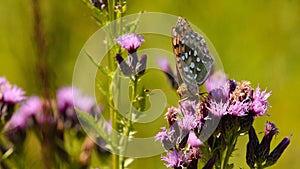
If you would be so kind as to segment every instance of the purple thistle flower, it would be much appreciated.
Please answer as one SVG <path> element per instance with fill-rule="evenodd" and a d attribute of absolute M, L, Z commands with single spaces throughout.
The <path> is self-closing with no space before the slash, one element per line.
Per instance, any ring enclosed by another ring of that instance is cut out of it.
<path fill-rule="evenodd" d="M 95 106 L 95 100 L 91 97 L 87 96 L 83 96 L 79 89 L 71 87 L 72 86 L 66 86 L 68 87 L 63 87 L 58 90 L 57 93 L 57 100 L 58 108 L 59 112 L 64 113 L 66 113 L 66 111 L 74 110 L 74 106 L 78 108 L 80 110 L 86 112 L 90 112 L 92 111 L 94 106 Z M 75 100 L 75 104 L 74 102 Z"/>
<path fill-rule="evenodd" d="M 162 57 L 158 57 L 157 60 L 159 66 L 164 72 L 168 78 L 169 83 L 173 88 L 177 90 L 178 88 L 178 84 L 175 79 L 177 78 L 175 74 L 173 72 L 171 68 L 170 64 L 166 58 Z"/>
<path fill-rule="evenodd" d="M 169 109 L 168 107 L 168 110 L 166 114 L 166 118 L 169 124 L 169 126 L 172 126 L 176 120 L 176 118 L 178 113 L 178 109 L 174 107 L 170 107 Z"/>
<path fill-rule="evenodd" d="M 177 130 L 177 132 L 175 131 L 178 126 L 176 124 L 167 130 L 166 127 L 162 127 L 161 129 L 162 131 L 158 133 L 157 134 L 155 137 L 155 141 L 156 141 L 160 140 L 165 149 L 170 149 L 175 146 L 177 139 L 178 141 L 179 134 Z"/>
<path fill-rule="evenodd" d="M 227 114 L 227 110 L 229 103 L 228 101 L 224 103 L 215 101 L 216 100 L 211 100 L 210 103 L 210 107 L 208 108 L 211 113 L 216 116 L 219 117 L 223 116 Z"/>
<path fill-rule="evenodd" d="M 0 92 L 3 86 L 10 86 L 10 84 L 5 77 L 0 77 Z"/>
<path fill-rule="evenodd" d="M 258 86 L 255 91 L 253 95 L 253 101 L 251 106 L 251 110 L 253 110 L 255 112 L 256 116 L 262 116 L 266 113 L 269 106 L 269 104 L 267 100 L 270 96 L 271 94 L 269 91 L 267 94 L 266 90 L 262 91 L 261 93 L 260 88 L 259 86 Z"/>
<path fill-rule="evenodd" d="M 133 53 L 136 52 L 137 48 L 139 48 L 141 45 L 143 41 L 144 43 L 144 39 L 143 35 L 141 38 L 138 34 L 133 34 L 134 33 L 130 34 L 125 34 L 116 39 L 115 38 L 116 42 L 123 48 L 126 49 L 129 53 Z"/>
<path fill-rule="evenodd" d="M 92 113 L 94 107 L 96 103 L 95 104 L 95 99 L 91 97 L 87 96 L 81 96 L 79 99 L 75 100 L 75 107 L 76 107 L 80 110 L 86 112 Z"/>
<path fill-rule="evenodd" d="M 8 123 L 6 124 L 5 129 L 6 130 L 10 130 L 16 128 L 22 128 L 26 127 L 27 123 L 29 118 L 36 114 L 40 113 L 42 110 L 42 103 L 40 99 L 36 96 L 31 96 L 23 103 L 22 104 L 20 108 L 14 113 Z"/>
<path fill-rule="evenodd" d="M 52 115 L 46 114 L 45 112 L 41 112 L 36 114 L 35 113 L 35 118 L 38 124 L 42 126 L 44 125 L 49 126 L 50 124 L 52 128 L 55 124 L 56 126 L 57 119 Z"/>
<path fill-rule="evenodd" d="M 192 162 L 191 161 L 196 159 L 197 161 L 200 156 L 200 151 L 199 147 L 191 147 L 188 152 L 187 155 L 188 162 Z"/>
<path fill-rule="evenodd" d="M 22 105 L 19 109 L 18 112 L 19 112 L 28 116 L 32 116 L 42 111 L 42 102 L 39 97 L 35 96 L 32 96 L 28 98 Z"/>
<path fill-rule="evenodd" d="M 155 142 L 156 141 L 160 140 L 161 142 L 168 139 L 168 134 L 166 128 L 167 127 L 162 127 L 161 129 L 162 131 L 156 134 L 155 138 Z"/>
<path fill-rule="evenodd" d="M 197 137 L 194 131 L 190 131 L 189 134 L 188 140 L 187 143 L 192 147 L 198 147 L 204 144 L 197 138 Z"/>
<path fill-rule="evenodd" d="M 257 162 L 260 163 L 264 162 L 269 154 L 270 150 L 270 146 L 272 139 L 274 135 L 278 134 L 278 129 L 275 125 L 275 124 L 271 122 L 267 122 L 266 124 L 266 128 L 264 132 L 264 136 L 261 142 L 256 150 L 256 152 Z"/>
<path fill-rule="evenodd" d="M 269 136 L 273 137 L 273 135 L 275 135 L 279 133 L 278 130 L 278 129 L 274 123 L 266 121 L 268 122 L 265 124 L 265 127 L 264 136 L 270 135 Z"/>
<path fill-rule="evenodd" d="M 58 90 L 56 94 L 58 109 L 58 110 L 60 113 L 64 112 L 68 109 L 74 109 L 74 105 L 73 100 L 74 96 L 78 96 L 80 92 L 79 91 L 78 89 L 74 88 L 70 87 L 72 86 L 66 86 L 68 87 L 63 87 Z"/>
<path fill-rule="evenodd" d="M 246 112 L 248 112 L 249 108 L 249 104 L 248 102 L 244 102 L 236 101 L 235 103 L 230 105 L 228 109 L 228 114 L 236 116 L 243 116 L 247 115 Z"/>
<path fill-rule="evenodd" d="M 179 150 L 174 149 L 172 152 L 168 152 L 166 156 L 162 156 L 161 159 L 166 162 L 165 165 L 166 167 L 170 168 L 181 167 L 183 163 L 187 161 L 185 156 L 183 155 L 181 155 L 181 151 Z"/>
<path fill-rule="evenodd" d="M 28 116 L 27 116 L 21 112 L 15 112 L 11 118 L 6 124 L 4 128 L 4 131 L 9 131 L 17 128 L 22 129 L 26 127 L 27 123 Z"/>
<path fill-rule="evenodd" d="M 193 129 L 196 128 L 198 123 L 197 124 L 197 119 L 195 115 L 193 114 L 185 114 L 184 116 L 180 118 L 178 116 L 177 122 L 178 120 L 178 125 L 180 126 L 181 130 L 186 130 L 188 131 Z"/>
<path fill-rule="evenodd" d="M 164 57 L 157 57 L 157 62 L 159 67 L 165 72 L 171 75 L 173 75 L 173 72 L 170 65 L 169 61 Z"/>
<path fill-rule="evenodd" d="M 195 101 L 191 101 L 187 100 L 185 101 L 180 104 L 179 105 L 179 110 L 181 110 L 182 114 L 185 115 L 195 114 L 196 110 L 196 103 Z"/>
<path fill-rule="evenodd" d="M 218 71 L 216 72 L 206 80 L 205 85 L 206 88 L 208 92 L 210 92 L 215 89 L 222 89 L 224 93 L 225 96 L 228 96 L 229 90 L 229 89 L 227 81 L 227 76 L 224 72 L 220 71 Z"/>
<path fill-rule="evenodd" d="M 13 85 L 12 87 L 4 89 L 3 92 L 3 101 L 7 103 L 14 104 L 18 103 L 24 100 L 25 98 L 25 91 L 18 87 L 19 86 Z"/>

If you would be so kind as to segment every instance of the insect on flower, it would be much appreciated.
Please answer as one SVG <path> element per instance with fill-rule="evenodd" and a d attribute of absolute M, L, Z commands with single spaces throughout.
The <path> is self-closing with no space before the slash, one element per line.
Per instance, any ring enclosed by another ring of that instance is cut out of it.
<path fill-rule="evenodd" d="M 183 18 L 179 16 L 176 26 L 172 28 L 172 40 L 173 50 L 176 57 L 176 65 L 179 87 L 177 92 L 182 99 L 193 99 L 198 98 L 199 92 L 199 86 L 205 82 L 209 75 L 213 67 L 213 59 L 210 55 L 208 50 L 206 46 L 206 42 L 202 36 L 192 30 L 188 22 Z"/>

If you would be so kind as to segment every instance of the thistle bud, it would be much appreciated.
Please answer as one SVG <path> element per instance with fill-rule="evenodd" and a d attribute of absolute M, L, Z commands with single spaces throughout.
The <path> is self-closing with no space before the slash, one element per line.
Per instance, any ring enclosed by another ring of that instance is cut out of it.
<path fill-rule="evenodd" d="M 208 161 L 204 167 L 201 169 L 212 169 L 215 163 L 215 157 L 212 157 L 212 158 L 208 160 Z"/>
<path fill-rule="evenodd" d="M 252 125 L 249 130 L 248 137 L 249 135 L 249 142 L 252 142 L 253 143 L 255 150 L 259 144 L 259 141 L 254 128 L 253 127 Z"/>
<path fill-rule="evenodd" d="M 136 73 L 140 74 L 144 74 L 146 68 L 147 60 L 147 55 L 143 54 L 145 55 L 142 55 L 140 60 L 138 62 L 135 69 L 136 69 Z"/>
<path fill-rule="evenodd" d="M 247 145 L 246 157 L 246 161 L 249 167 L 252 169 L 254 168 L 256 158 L 255 160 L 255 147 L 253 143 L 252 141 L 251 143 L 250 139 Z"/>
<path fill-rule="evenodd" d="M 138 62 L 138 57 L 136 52 L 129 54 L 128 57 L 128 63 L 129 67 L 133 70 L 135 70 Z"/>
<path fill-rule="evenodd" d="M 285 149 L 286 149 L 290 142 L 290 138 L 286 137 L 277 145 L 277 146 L 271 153 L 267 158 L 265 165 L 264 165 L 265 167 L 270 166 L 274 164 L 275 164 L 282 154 Z"/>
<path fill-rule="evenodd" d="M 264 136 L 259 146 L 258 147 L 256 152 L 257 160 L 258 163 L 263 163 L 266 159 L 269 154 L 270 150 L 270 144 L 272 139 L 274 135 L 278 133 L 278 129 L 276 127 L 274 123 L 268 122 L 266 124 L 266 129 L 264 133 Z"/>
<path fill-rule="evenodd" d="M 157 58 L 157 62 L 162 71 L 164 72 L 168 79 L 169 83 L 173 89 L 177 89 L 176 90 L 178 89 L 178 84 L 175 79 L 176 79 L 176 77 L 173 72 L 171 68 L 170 64 L 166 58 Z"/>
<path fill-rule="evenodd" d="M 122 73 L 126 76 L 130 76 L 132 72 L 132 70 L 129 66 L 124 60 L 122 56 L 119 54 L 117 54 L 116 57 L 116 59 L 118 63 L 120 69 Z"/>
<path fill-rule="evenodd" d="M 246 160 L 246 161 L 248 165 L 250 168 L 254 168 L 254 166 L 256 159 L 255 151 L 259 144 L 259 142 L 254 128 L 252 127 L 254 126 L 250 126 L 249 133 L 248 131 L 249 141 L 247 145 Z"/>

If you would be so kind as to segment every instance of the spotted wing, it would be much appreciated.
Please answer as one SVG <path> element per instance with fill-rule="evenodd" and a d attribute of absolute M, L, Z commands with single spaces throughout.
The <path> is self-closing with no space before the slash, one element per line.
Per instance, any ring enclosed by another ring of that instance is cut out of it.
<path fill-rule="evenodd" d="M 187 21 L 179 16 L 176 26 L 172 30 L 172 37 L 173 49 L 176 56 L 176 61 L 177 69 L 180 75 L 179 83 L 187 83 L 187 85 L 192 85 L 196 83 L 196 85 L 200 85 L 204 83 L 208 76 L 212 68 L 213 58 L 209 54 L 209 52 L 206 46 L 206 42 L 202 36 L 194 32 L 193 31 Z"/>

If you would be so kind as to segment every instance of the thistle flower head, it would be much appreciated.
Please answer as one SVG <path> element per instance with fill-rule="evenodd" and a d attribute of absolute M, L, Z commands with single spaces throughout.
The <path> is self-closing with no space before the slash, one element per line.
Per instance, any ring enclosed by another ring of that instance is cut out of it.
<path fill-rule="evenodd" d="M 66 113 L 70 111 L 74 111 L 74 106 L 75 106 L 80 110 L 86 112 L 90 112 L 92 111 L 94 106 L 95 106 L 95 102 L 93 98 L 88 96 L 83 95 L 80 90 L 71 86 L 65 86 L 67 87 L 63 87 L 58 90 L 56 95 L 57 99 L 58 109 L 60 113 Z M 74 114 L 70 116 L 74 116 L 76 114 Z"/>
<path fill-rule="evenodd" d="M 14 113 L 10 120 L 7 122 L 4 128 L 4 131 L 8 131 L 16 128 L 22 129 L 26 127 L 27 123 L 27 119 L 28 117 L 20 112 L 15 112 L 17 113 Z"/>
<path fill-rule="evenodd" d="M 27 126 L 28 119 L 41 112 L 42 110 L 42 103 L 40 99 L 36 96 L 32 96 L 28 98 L 12 116 L 10 120 L 8 122 L 5 127 L 5 130 L 10 130 L 16 128 L 24 129 L 23 128 Z"/>
<path fill-rule="evenodd" d="M 266 92 L 266 90 L 262 91 L 261 93 L 260 88 L 259 86 L 258 86 L 255 91 L 253 95 L 253 101 L 251 107 L 251 109 L 255 112 L 255 116 L 262 116 L 266 113 L 269 106 L 270 106 L 267 100 L 270 96 L 271 94 L 270 92 Z"/>
<path fill-rule="evenodd" d="M 169 126 L 172 126 L 176 120 L 176 117 L 178 113 L 178 109 L 174 107 L 170 107 L 169 109 L 168 107 L 168 110 L 166 114 L 166 118 L 169 124 Z"/>
<path fill-rule="evenodd" d="M 201 156 L 199 147 L 191 147 L 188 152 L 187 155 L 187 159 L 189 160 L 186 160 L 190 163 L 189 166 L 191 166 L 192 161 L 196 161 L 196 163 Z"/>
<path fill-rule="evenodd" d="M 74 109 L 74 102 L 73 104 L 74 95 L 78 95 L 79 92 L 78 89 L 67 86 L 68 87 L 63 87 L 58 90 L 57 91 L 56 96 L 58 108 L 58 110 L 61 114 L 62 113 L 66 111 L 68 110 L 66 109 Z"/>
<path fill-rule="evenodd" d="M 247 102 L 236 101 L 235 103 L 230 105 L 228 109 L 228 114 L 236 116 L 245 116 L 249 109 L 249 103 Z"/>
<path fill-rule="evenodd" d="M 168 137 L 166 129 L 166 127 L 162 127 L 161 130 L 161 132 L 157 133 L 155 137 L 155 141 L 159 140 L 162 141 L 167 139 Z"/>
<path fill-rule="evenodd" d="M 267 136 L 273 136 L 279 133 L 278 129 L 275 124 L 271 122 L 267 122 L 265 125 L 265 129 L 264 134 L 265 136 L 269 135 Z"/>
<path fill-rule="evenodd" d="M 218 102 L 214 100 L 210 100 L 209 105 L 210 103 L 210 107 L 208 109 L 214 116 L 221 117 L 227 114 L 227 110 L 229 103 L 229 102 L 222 103 L 224 102 L 220 101 L 222 102 Z"/>
<path fill-rule="evenodd" d="M 197 119 L 195 115 L 193 114 L 187 114 L 185 115 L 181 118 L 178 117 L 177 120 L 178 124 L 182 130 L 187 131 L 191 130 L 197 127 Z"/>
<path fill-rule="evenodd" d="M 196 102 L 194 101 L 185 100 L 187 101 L 183 101 L 180 105 L 179 103 L 179 109 L 183 115 L 194 114 L 196 113 Z"/>
<path fill-rule="evenodd" d="M 218 71 L 216 72 L 207 79 L 205 83 L 206 90 L 210 92 L 211 91 L 214 89 L 221 88 L 223 88 L 227 86 L 227 76 L 224 72 L 220 71 Z M 226 88 L 225 90 L 227 90 Z"/>
<path fill-rule="evenodd" d="M 181 167 L 183 163 L 187 161 L 186 157 L 184 156 L 186 155 L 182 155 L 181 150 L 178 150 L 174 149 L 173 151 L 169 152 L 168 152 L 166 156 L 162 156 L 161 159 L 166 162 L 165 165 L 166 167 L 170 168 Z"/>
<path fill-rule="evenodd" d="M 25 91 L 18 87 L 19 86 L 14 85 L 9 88 L 4 89 L 2 95 L 3 93 L 3 101 L 6 103 L 15 104 L 20 102 L 24 100 L 25 98 Z"/>
<path fill-rule="evenodd" d="M 163 71 L 169 74 L 172 74 L 173 76 L 173 72 L 170 65 L 169 61 L 164 57 L 158 57 L 157 60 L 158 65 L 161 69 Z"/>
<path fill-rule="evenodd" d="M 95 99 L 89 96 L 85 96 L 81 95 L 78 100 L 77 98 L 75 101 L 75 106 L 80 110 L 85 112 L 92 113 L 93 111 L 94 106 L 96 105 L 95 100 Z"/>
<path fill-rule="evenodd" d="M 266 128 L 264 134 L 264 136 L 261 142 L 256 150 L 256 152 L 257 162 L 260 163 L 264 162 L 269 154 L 270 150 L 270 146 L 273 136 L 277 134 L 278 133 L 278 129 L 275 125 L 275 124 L 271 122 L 268 122 L 265 124 Z"/>
<path fill-rule="evenodd" d="M 37 96 L 32 96 L 28 98 L 22 105 L 19 109 L 18 112 L 19 112 L 28 116 L 32 116 L 42 111 L 42 100 Z"/>
<path fill-rule="evenodd" d="M 141 45 L 143 41 L 144 43 L 144 39 L 143 35 L 141 38 L 138 34 L 133 34 L 133 33 L 131 34 L 125 34 L 116 39 L 116 41 L 122 48 L 126 49 L 129 53 L 133 53 L 136 52 L 137 48 L 139 48 Z"/>
<path fill-rule="evenodd" d="M 7 88 L 10 88 L 11 85 L 10 84 L 5 77 L 0 77 L 0 92 Z"/>
<path fill-rule="evenodd" d="M 175 73 L 172 70 L 170 64 L 166 58 L 162 57 L 158 57 L 157 60 L 158 65 L 165 74 L 167 76 L 170 86 L 177 90 L 178 88 L 178 84 L 176 80 L 175 79 L 177 78 Z"/>
<path fill-rule="evenodd" d="M 236 85 L 235 89 L 230 95 L 230 100 L 234 102 L 235 101 L 243 101 L 249 98 L 252 98 L 253 92 L 253 90 L 251 86 L 250 87 L 250 82 L 248 81 L 244 81 L 240 82 L 239 84 L 239 81 Z"/>
<path fill-rule="evenodd" d="M 205 81 L 205 86 L 210 95 L 216 100 L 220 101 L 221 99 L 224 103 L 229 96 L 229 88 L 227 80 L 227 76 L 224 72 L 220 71 L 218 71 L 216 72 L 208 78 L 206 82 Z"/>
<path fill-rule="evenodd" d="M 190 131 L 189 134 L 188 140 L 187 143 L 192 147 L 198 147 L 204 144 L 197 138 L 197 137 L 194 131 Z"/>

